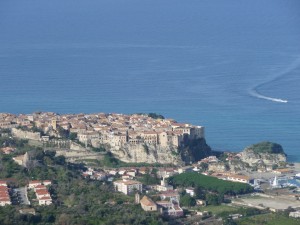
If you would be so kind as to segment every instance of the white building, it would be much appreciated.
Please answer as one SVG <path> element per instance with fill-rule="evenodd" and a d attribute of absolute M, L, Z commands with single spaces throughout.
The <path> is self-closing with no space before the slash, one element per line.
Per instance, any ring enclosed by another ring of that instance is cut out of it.
<path fill-rule="evenodd" d="M 250 183 L 250 177 L 242 175 L 241 175 L 232 174 L 227 176 L 227 180 L 235 182 L 246 183 Z"/>
<path fill-rule="evenodd" d="M 44 196 L 44 197 L 39 198 L 39 205 L 48 205 L 52 204 L 52 200 L 51 197 Z"/>
<path fill-rule="evenodd" d="M 141 192 L 142 190 L 142 183 L 138 181 L 130 180 L 118 180 L 113 183 L 116 191 L 118 191 L 122 192 L 127 195 L 134 192 L 134 191 L 138 191 Z"/>
<path fill-rule="evenodd" d="M 4 186 L 7 187 L 7 182 L 6 181 L 0 180 L 0 186 Z"/>
<path fill-rule="evenodd" d="M 189 187 L 185 189 L 186 193 L 189 194 L 192 198 L 195 194 L 195 189 L 191 187 Z"/>
<path fill-rule="evenodd" d="M 163 191 L 173 190 L 173 186 L 168 184 L 167 185 L 167 181 L 166 183 L 164 177 L 162 181 L 161 179 L 161 185 L 156 185 L 156 190 L 160 192 Z"/>
<path fill-rule="evenodd" d="M 43 185 L 47 186 L 52 184 L 53 183 L 49 180 L 44 180 L 43 183 Z"/>
<path fill-rule="evenodd" d="M 300 218 L 300 211 L 295 211 L 297 212 L 291 212 L 289 213 L 289 217 L 298 218 Z"/>
<path fill-rule="evenodd" d="M 28 188 L 30 189 L 34 188 L 39 185 L 42 185 L 42 182 L 38 180 L 32 180 L 34 181 L 29 181 Z"/>

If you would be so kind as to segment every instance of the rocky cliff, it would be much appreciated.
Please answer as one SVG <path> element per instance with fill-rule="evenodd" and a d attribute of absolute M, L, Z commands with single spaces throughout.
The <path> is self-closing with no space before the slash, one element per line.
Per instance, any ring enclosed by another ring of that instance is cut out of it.
<path fill-rule="evenodd" d="M 262 164 L 267 165 L 278 165 L 278 164 L 286 162 L 286 156 L 282 148 L 279 144 L 268 142 L 262 142 L 257 144 L 249 146 L 250 147 L 245 148 L 241 154 L 241 160 L 246 163 L 247 163 L 251 166 L 260 165 Z"/>
<path fill-rule="evenodd" d="M 202 159 L 211 155 L 212 155 L 212 151 L 210 147 L 211 146 L 208 146 L 205 139 L 203 138 L 199 138 L 197 139 L 186 139 L 183 144 L 179 149 L 180 154 L 183 161 L 187 163 L 196 162 Z"/>
<path fill-rule="evenodd" d="M 205 139 L 197 139 L 185 141 L 184 145 L 179 148 L 171 145 L 169 146 L 164 146 L 152 144 L 153 145 L 145 144 L 131 144 L 127 143 L 121 146 L 114 146 L 106 145 L 105 149 L 111 152 L 115 157 L 124 162 L 137 163 L 155 163 L 166 164 L 183 165 L 186 163 L 194 162 L 211 155 L 211 151 L 210 147 L 206 144 Z"/>
<path fill-rule="evenodd" d="M 120 148 L 112 147 L 109 149 L 112 154 L 119 159 L 124 162 L 139 163 L 141 162 L 146 163 L 152 163 L 171 164 L 182 165 L 183 163 L 180 156 L 177 152 L 177 149 L 171 146 L 163 147 L 159 145 L 155 145 L 137 144 L 138 145 L 125 144 Z"/>

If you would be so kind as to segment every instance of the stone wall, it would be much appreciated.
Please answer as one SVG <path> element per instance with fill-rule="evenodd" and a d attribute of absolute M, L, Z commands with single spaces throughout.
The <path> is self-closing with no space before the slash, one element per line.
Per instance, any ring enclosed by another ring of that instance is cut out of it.
<path fill-rule="evenodd" d="M 38 140 L 38 142 L 41 138 L 41 134 L 38 132 L 23 131 L 23 130 L 15 128 L 12 128 L 12 134 L 13 136 L 18 138 L 23 139 Z"/>

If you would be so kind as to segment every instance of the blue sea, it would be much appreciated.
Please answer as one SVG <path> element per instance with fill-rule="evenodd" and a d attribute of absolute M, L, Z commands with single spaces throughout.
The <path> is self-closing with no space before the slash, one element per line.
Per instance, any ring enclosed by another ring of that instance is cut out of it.
<path fill-rule="evenodd" d="M 120 113 L 155 112 L 176 120 L 205 126 L 207 143 L 215 150 L 240 151 L 251 144 L 265 140 L 280 143 L 288 155 L 290 161 L 300 161 L 300 0 L 214 0 L 77 0 L 0 0 L 0 112 L 21 113 L 30 113 L 36 111 L 52 111 L 60 113 L 72 113 L 115 112 Z"/>

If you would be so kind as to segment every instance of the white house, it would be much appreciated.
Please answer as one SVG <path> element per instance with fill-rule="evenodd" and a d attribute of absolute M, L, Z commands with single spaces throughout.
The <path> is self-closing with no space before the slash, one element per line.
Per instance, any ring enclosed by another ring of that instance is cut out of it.
<path fill-rule="evenodd" d="M 43 183 L 45 186 L 51 185 L 53 183 L 49 180 L 44 180 Z"/>
<path fill-rule="evenodd" d="M 289 213 L 289 217 L 298 218 L 300 218 L 300 211 L 295 211 L 297 212 L 291 212 Z"/>
<path fill-rule="evenodd" d="M 52 200 L 51 197 L 44 196 L 46 197 L 41 197 L 39 200 L 39 205 L 48 205 L 52 204 Z"/>
<path fill-rule="evenodd" d="M 237 182 L 246 183 L 250 183 L 250 177 L 242 175 L 230 174 L 232 175 L 228 175 L 227 180 Z"/>
<path fill-rule="evenodd" d="M 132 180 L 118 180 L 113 183 L 116 191 L 118 191 L 122 192 L 127 195 L 135 191 L 137 191 L 141 192 L 142 190 L 142 183 L 138 181 Z"/>
<path fill-rule="evenodd" d="M 42 185 L 42 182 L 38 180 L 32 180 L 34 181 L 29 181 L 28 188 L 30 189 L 34 188 L 39 185 Z"/>
<path fill-rule="evenodd" d="M 186 193 L 190 195 L 192 198 L 195 194 L 194 189 L 195 188 L 189 187 L 185 189 Z"/>
<path fill-rule="evenodd" d="M 35 192 L 38 199 L 41 199 L 43 197 L 49 197 L 50 199 L 50 192 L 49 194 L 48 190 L 39 189 L 41 190 L 36 190 L 36 192 Z"/>
<path fill-rule="evenodd" d="M 0 180 L 0 186 L 5 186 L 6 187 L 7 186 L 7 182 L 2 180 Z"/>

